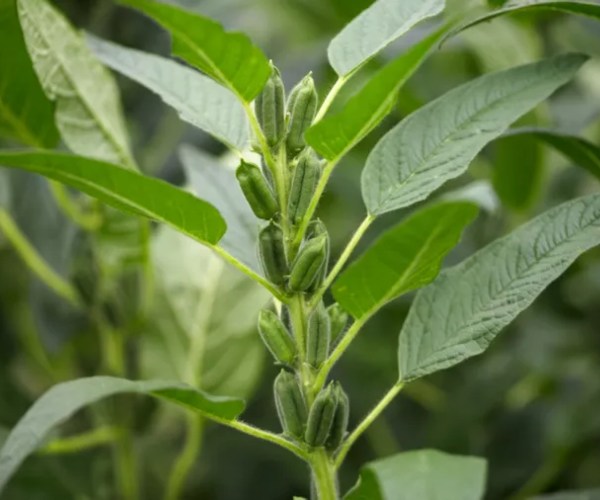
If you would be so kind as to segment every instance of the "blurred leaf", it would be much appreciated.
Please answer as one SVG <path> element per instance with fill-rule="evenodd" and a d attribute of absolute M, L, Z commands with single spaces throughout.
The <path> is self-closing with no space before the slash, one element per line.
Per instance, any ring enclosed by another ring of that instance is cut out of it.
<path fill-rule="evenodd" d="M 596 489 L 594 490 L 580 491 L 564 492 L 551 494 L 540 496 L 536 496 L 533 500 L 600 500 L 600 489 Z"/>
<path fill-rule="evenodd" d="M 220 212 L 227 223 L 227 230 L 219 244 L 232 255 L 255 271 L 262 274 L 257 253 L 258 230 L 260 223 L 252 211 L 241 190 L 233 169 L 223 164 L 215 158 L 200 150 L 185 144 L 179 151 L 179 156 L 185 172 L 187 179 L 196 195 L 214 205 Z"/>
<path fill-rule="evenodd" d="M 120 3 L 139 10 L 153 19 L 171 33 L 173 40 L 172 53 L 203 71 L 232 90 L 242 101 L 250 102 L 258 95 L 272 72 L 270 66 L 264 54 L 251 41 L 245 34 L 234 32 L 225 32 L 221 25 L 210 19 L 197 14 L 193 14 L 176 7 L 148 0 L 120 0 Z"/>
<path fill-rule="evenodd" d="M 358 484 L 343 498 L 347 500 L 481 500 L 484 494 L 486 477 L 486 463 L 484 459 L 473 457 L 450 455 L 436 450 L 420 450 L 397 454 L 391 457 L 373 462 L 363 467 Z"/>
<path fill-rule="evenodd" d="M 45 95 L 34 71 L 25 44 L 19 23 L 16 7 L 16 0 L 3 0 L 0 4 L 0 63 L 2 67 L 0 74 L 0 136 L 5 135 L 27 145 L 37 147 L 54 147 L 60 138 L 54 122 L 54 113 L 52 105 Z"/>
<path fill-rule="evenodd" d="M 0 164 L 40 174 L 71 186 L 99 199 L 108 204 L 127 212 L 171 225 L 179 231 L 203 243 L 214 245 L 220 240 L 226 229 L 226 225 L 219 213 L 212 205 L 197 198 L 190 194 L 160 180 L 144 176 L 111 164 L 92 159 L 51 152 L 20 152 L 16 153 L 0 153 Z"/>
<path fill-rule="evenodd" d="M 333 294 L 342 307 L 358 319 L 370 316 L 386 303 L 407 292 L 423 286 L 432 281 L 439 272 L 444 257 L 458 242 L 464 229 L 477 215 L 478 211 L 476 206 L 470 203 L 458 202 L 437 204 L 417 212 L 379 238 L 373 245 L 338 278 L 333 287 Z"/>
<path fill-rule="evenodd" d="M 474 158 L 486 144 L 501 135 L 510 124 L 570 80 L 587 58 L 582 55 L 570 54 L 554 57 L 537 63 L 483 76 L 456 88 L 412 114 L 383 137 L 371 152 L 362 175 L 362 186 L 363 196 L 370 214 L 378 215 L 410 205 L 423 199 L 447 181 L 463 173 Z"/>
<path fill-rule="evenodd" d="M 345 27 L 331 42 L 328 49 L 328 57 L 332 67 L 341 76 L 347 76 L 389 44 L 404 34 L 416 24 L 428 18 L 439 14 L 444 8 L 445 0 L 379 0 L 362 12 Z"/>
<path fill-rule="evenodd" d="M 437 43 L 449 27 L 444 27 L 417 43 L 406 52 L 383 68 L 355 95 L 348 101 L 339 113 L 327 116 L 311 127 L 306 134 L 306 140 L 316 151 L 329 160 L 336 160 L 340 158 L 377 126 L 392 109 L 396 101 L 399 90 L 437 46 Z"/>
<path fill-rule="evenodd" d="M 572 161 L 577 165 L 584 168 L 591 174 L 600 180 L 600 147 L 590 142 L 584 138 L 549 129 L 537 128 L 518 128 L 508 130 L 504 136 L 508 137 L 531 136 L 544 142 L 557 150 Z"/>
<path fill-rule="evenodd" d="M 59 384 L 53 387 L 40 398 L 33 405 L 12 430 L 0 452 L 0 493 L 25 459 L 40 446 L 51 431 L 82 408 L 104 398 L 118 394 L 127 393 L 146 394 L 198 412 L 202 414 L 232 421 L 244 410 L 244 404 L 242 400 L 210 395 L 177 382 L 157 381 L 133 381 L 111 377 L 99 376 L 80 379 Z"/>
<path fill-rule="evenodd" d="M 164 102 L 175 109 L 183 120 L 207 132 L 234 149 L 244 150 L 249 138 L 249 125 L 244 109 L 234 95 L 228 90 L 196 71 L 168 59 L 128 48 L 88 35 L 87 40 L 90 47 L 104 64 L 139 83 L 160 96 Z"/>
<path fill-rule="evenodd" d="M 65 143 L 74 153 L 101 159 L 133 168 L 134 161 L 129 150 L 127 134 L 121 113 L 118 90 L 110 74 L 92 55 L 81 36 L 73 29 L 64 17 L 44 0 L 17 0 L 18 9 L 25 40 L 36 72 L 46 94 L 55 104 L 55 121 Z"/>
<path fill-rule="evenodd" d="M 400 334 L 398 355 L 399 361 L 400 380 L 409 381 L 454 365 L 485 350 L 498 333 L 523 310 L 582 253 L 600 243 L 600 195 L 593 195 L 565 203 L 548 211 L 506 236 L 492 243 L 458 265 L 442 273 L 435 282 L 417 295 Z"/>
<path fill-rule="evenodd" d="M 467 201 L 475 204 L 490 214 L 497 212 L 500 205 L 500 201 L 491 184 L 487 181 L 476 181 L 455 190 L 447 192 L 438 198 L 438 201 Z"/>

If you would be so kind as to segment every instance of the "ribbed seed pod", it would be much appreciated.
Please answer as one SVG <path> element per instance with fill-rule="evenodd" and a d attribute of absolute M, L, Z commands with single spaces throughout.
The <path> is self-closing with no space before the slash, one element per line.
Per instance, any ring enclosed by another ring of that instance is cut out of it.
<path fill-rule="evenodd" d="M 274 395 L 278 416 L 284 432 L 297 438 L 302 438 L 307 420 L 307 409 L 305 400 L 302 391 L 294 374 L 286 371 L 282 370 L 276 378 L 274 382 Z"/>
<path fill-rule="evenodd" d="M 349 421 L 349 398 L 339 383 L 336 382 L 334 388 L 334 393 L 337 400 L 337 407 L 333 418 L 333 422 L 328 436 L 325 445 L 328 450 L 333 453 L 339 448 L 346 434 Z"/>
<path fill-rule="evenodd" d="M 293 364 L 296 354 L 295 344 L 289 332 L 276 314 L 268 309 L 263 309 L 259 314 L 258 327 L 260 335 L 264 343 L 275 359 L 278 363 L 289 365 Z"/>
<path fill-rule="evenodd" d="M 327 388 L 321 391 L 317 396 L 310 410 L 308 418 L 305 436 L 305 441 L 309 446 L 314 447 L 323 446 L 328 438 L 333 422 L 337 406 L 337 399 L 334 393 L 333 386 L 330 384 Z"/>
<path fill-rule="evenodd" d="M 288 204 L 288 215 L 292 223 L 296 224 L 300 222 L 306 213 L 318 183 L 321 173 L 321 164 L 312 151 L 307 150 L 299 159 L 294 171 L 290 188 Z"/>
<path fill-rule="evenodd" d="M 329 352 L 331 332 L 330 318 L 322 302 L 321 301 L 310 316 L 308 322 L 306 340 L 306 361 L 315 368 L 319 368 L 323 362 L 327 359 Z"/>
<path fill-rule="evenodd" d="M 288 101 L 287 110 L 289 117 L 289 123 L 286 141 L 287 150 L 291 155 L 295 155 L 305 147 L 304 133 L 311 125 L 317 111 L 318 103 L 318 97 L 312 76 L 309 74 L 293 89 Z"/>
<path fill-rule="evenodd" d="M 258 166 L 242 160 L 236 171 L 236 176 L 243 192 L 250 206 L 257 217 L 265 220 L 269 220 L 273 218 L 279 210 L 278 205 L 273 192 Z"/>
<path fill-rule="evenodd" d="M 349 320 L 349 315 L 338 303 L 334 303 L 327 308 L 327 312 L 329 316 L 331 325 L 331 344 L 333 345 L 337 343 L 337 342 L 345 331 L 347 324 Z"/>
<path fill-rule="evenodd" d="M 271 221 L 267 226 L 260 231 L 259 236 L 259 256 L 266 276 L 274 285 L 284 285 L 288 272 L 288 268 L 284 246 L 284 236 L 280 227 Z"/>
<path fill-rule="evenodd" d="M 285 136 L 285 89 L 279 72 L 277 68 L 272 65 L 272 73 L 255 102 L 255 110 L 258 121 L 269 146 L 273 147 L 279 144 Z"/>
<path fill-rule="evenodd" d="M 315 291 L 323 282 L 327 276 L 329 259 L 330 257 L 330 242 L 328 230 L 325 225 L 319 218 L 315 220 L 311 221 L 307 229 L 307 236 L 309 239 L 321 235 L 326 235 L 327 237 L 326 254 L 323 266 L 322 267 L 310 288 L 311 291 Z"/>
<path fill-rule="evenodd" d="M 288 282 L 289 289 L 295 292 L 300 292 L 308 290 L 317 277 L 321 268 L 324 264 L 327 254 L 328 237 L 324 234 L 308 241 L 300 250 L 293 263 Z"/>

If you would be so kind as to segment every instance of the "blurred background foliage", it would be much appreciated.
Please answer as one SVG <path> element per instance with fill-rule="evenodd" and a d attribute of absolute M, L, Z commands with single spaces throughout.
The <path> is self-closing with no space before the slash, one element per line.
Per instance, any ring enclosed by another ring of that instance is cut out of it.
<path fill-rule="evenodd" d="M 10 243 L 8 223 L 0 224 L 0 440 L 39 395 L 55 382 L 96 374 L 119 374 L 134 378 L 177 378 L 217 394 L 240 395 L 249 399 L 246 420 L 276 430 L 277 426 L 270 385 L 276 372 L 257 339 L 255 317 L 268 298 L 262 290 L 200 246 L 166 228 L 153 228 L 150 256 L 141 251 L 136 220 L 105 210 L 102 230 L 85 232 L 73 223 L 59 204 L 61 190 L 36 176 L 0 170 L 0 207 L 52 269 L 75 289 L 83 302 L 66 300 L 33 275 Z M 549 491 L 600 488 L 600 251 L 587 253 L 506 330 L 485 355 L 410 385 L 351 451 L 341 477 L 344 489 L 354 483 L 360 466 L 373 458 L 416 448 L 435 448 L 454 453 L 483 456 L 489 460 L 488 500 L 527 498 Z M 335 256 L 364 215 L 359 192 L 359 176 L 368 151 L 393 123 L 438 95 L 482 73 L 499 70 L 563 51 L 583 51 L 594 56 L 574 82 L 521 121 L 520 125 L 544 125 L 600 142 L 600 24 L 586 19 L 551 13 L 503 18 L 479 26 L 446 43 L 404 88 L 393 114 L 337 168 L 320 210 L 331 233 Z M 185 414 L 144 399 L 115 398 L 77 416 L 21 469 L 4 496 L 8 499 L 120 499 L 112 478 L 115 467 L 114 443 L 124 439 L 114 420 L 133 429 L 141 499 L 162 498 L 169 470 L 185 442 Z M 447 191 L 490 182 L 494 189 L 475 189 L 492 208 L 472 226 L 447 263 L 456 262 L 550 205 L 599 189 L 590 174 L 528 136 L 497 140 L 473 165 L 468 174 L 449 184 Z M 310 70 L 324 93 L 335 77 L 325 60 L 328 40 L 372 1 L 366 0 L 170 0 L 249 34 L 280 68 L 290 88 Z M 200 451 L 183 498 L 226 500 L 291 498 L 306 492 L 306 470 L 286 452 L 223 428 L 198 422 L 195 443 Z M 184 123 L 153 94 L 129 80 L 116 75 L 136 159 L 143 171 L 181 185 L 193 182 L 180 160 L 180 147 L 185 143 L 218 157 L 226 152 L 211 137 Z M 351 398 L 354 424 L 376 402 L 396 376 L 396 339 L 412 297 L 408 296 L 389 304 L 368 326 L 336 370 Z M 54 2 L 78 28 L 122 44 L 167 56 L 170 47 L 167 35 L 142 16 L 104 0 L 58 0 Z M 389 47 L 349 85 L 348 94 L 393 55 L 414 42 L 429 26 L 424 26 Z M 359 251 L 405 214 L 383 216 L 361 245 Z M 482 6 L 480 1 L 452 0 L 446 12 Z M 0 129 L 0 142 L 11 148 L 17 144 Z"/>

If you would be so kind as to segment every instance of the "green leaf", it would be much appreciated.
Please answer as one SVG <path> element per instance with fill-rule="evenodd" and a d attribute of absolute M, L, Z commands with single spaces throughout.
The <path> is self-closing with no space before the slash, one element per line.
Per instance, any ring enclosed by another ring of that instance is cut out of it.
<path fill-rule="evenodd" d="M 328 57 L 331 65 L 340 76 L 348 75 L 375 55 L 389 44 L 404 34 L 418 23 L 443 11 L 445 4 L 445 0 L 378 0 L 349 23 L 331 42 L 328 48 Z"/>
<path fill-rule="evenodd" d="M 183 120 L 207 132 L 233 149 L 242 150 L 246 147 L 249 137 L 249 125 L 244 109 L 238 100 L 231 92 L 207 77 L 192 69 L 165 58 L 120 46 L 89 35 L 86 42 L 104 64 L 139 83 L 160 96 L 164 102 L 175 109 Z"/>
<path fill-rule="evenodd" d="M 600 147 L 589 141 L 584 138 L 549 129 L 537 128 L 518 128 L 516 129 L 511 129 L 504 135 L 507 137 L 530 136 L 542 141 L 557 150 L 576 164 L 585 169 L 600 181 Z"/>
<path fill-rule="evenodd" d="M 0 136 L 8 136 L 24 144 L 35 147 L 54 147 L 59 139 L 58 131 L 54 123 L 54 112 L 52 104 L 46 97 L 34 71 L 25 44 L 19 23 L 16 7 L 16 0 L 3 0 L 0 4 Z"/>
<path fill-rule="evenodd" d="M 55 104 L 55 121 L 64 141 L 73 152 L 134 168 L 134 163 L 129 150 L 127 134 L 123 121 L 117 87 L 111 75 L 92 55 L 80 34 L 75 31 L 64 17 L 44 0 L 17 0 L 18 11 L 26 43 L 36 72 L 46 94 Z"/>
<path fill-rule="evenodd" d="M 215 245 L 226 231 L 226 225 L 219 213 L 213 206 L 163 181 L 145 176 L 108 163 L 86 158 L 51 152 L 17 152 L 15 153 L 0 153 L 0 164 L 36 173 L 71 186 L 108 204 L 127 212 L 168 224 L 183 233 L 205 244 Z"/>
<path fill-rule="evenodd" d="M 484 459 L 473 457 L 453 455 L 433 450 L 422 450 L 402 453 L 369 464 L 363 467 L 358 484 L 343 498 L 347 500 L 481 500 L 484 494 L 486 477 L 486 463 Z"/>
<path fill-rule="evenodd" d="M 414 73 L 437 46 L 437 43 L 447 31 L 449 27 L 444 27 L 425 38 L 399 57 L 386 65 L 355 95 L 347 102 L 340 112 L 325 117 L 309 129 L 306 133 L 306 140 L 317 152 L 327 159 L 335 161 L 340 158 L 377 126 L 392 109 L 396 101 L 398 92 L 403 85 Z"/>
<path fill-rule="evenodd" d="M 594 490 L 563 492 L 539 496 L 537 496 L 531 500 L 600 500 L 600 489 L 596 489 Z"/>
<path fill-rule="evenodd" d="M 185 145 L 179 149 L 179 156 L 187 178 L 194 193 L 199 197 L 214 205 L 219 211 L 227 222 L 227 231 L 219 243 L 229 253 L 258 273 L 262 274 L 261 268 L 257 254 L 258 234 L 260 223 L 252 211 L 243 194 L 235 175 L 234 169 L 224 165 L 215 158 L 189 145 Z"/>
<path fill-rule="evenodd" d="M 200 69 L 230 89 L 245 102 L 251 102 L 259 93 L 272 72 L 267 57 L 258 49 L 245 34 L 234 32 L 225 32 L 222 26 L 216 22 L 203 16 L 187 12 L 177 7 L 150 0 L 120 0 L 121 3 L 139 10 L 153 19 L 171 33 L 173 45 L 172 50 L 173 54 Z"/>
<path fill-rule="evenodd" d="M 523 310 L 582 253 L 600 243 L 600 195 L 596 194 L 568 202 L 548 211 L 506 236 L 492 243 L 458 265 L 442 273 L 435 282 L 418 293 L 400 334 L 398 355 L 399 361 L 400 380 L 406 382 L 454 365 L 485 350 L 498 333 Z"/>
<path fill-rule="evenodd" d="M 412 114 L 383 137 L 369 155 L 362 177 L 363 198 L 371 215 L 378 215 L 410 205 L 424 199 L 447 181 L 462 174 L 485 145 L 502 134 L 510 124 L 552 94 L 555 90 L 569 81 L 587 58 L 578 54 L 567 54 L 501 72 L 484 75 L 451 91 Z"/>
<path fill-rule="evenodd" d="M 338 278 L 333 287 L 333 294 L 342 307 L 358 319 L 370 316 L 386 303 L 407 292 L 425 285 L 433 280 L 438 274 L 444 257 L 458 242 L 465 227 L 477 216 L 478 210 L 477 206 L 464 202 L 438 204 L 421 210 L 384 234 L 355 262 Z"/>
<path fill-rule="evenodd" d="M 129 393 L 146 394 L 207 415 L 221 419 L 232 420 L 238 417 L 245 408 L 242 400 L 225 397 L 213 396 L 177 382 L 161 381 L 134 381 L 104 376 L 96 377 L 84 378 L 59 384 L 53 387 L 36 401 L 11 432 L 0 452 L 0 493 L 26 457 L 40 446 L 51 431 L 82 408 L 104 398 L 118 394 Z"/>

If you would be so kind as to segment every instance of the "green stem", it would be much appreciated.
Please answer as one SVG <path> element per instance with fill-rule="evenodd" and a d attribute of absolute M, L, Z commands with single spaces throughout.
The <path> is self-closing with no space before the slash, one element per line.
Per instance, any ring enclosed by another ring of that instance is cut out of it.
<path fill-rule="evenodd" d="M 334 84 L 327 95 L 319 109 L 313 121 L 313 123 L 320 121 L 327 112 L 331 106 L 335 98 L 339 92 L 348 80 L 348 76 L 340 76 Z"/>
<path fill-rule="evenodd" d="M 125 430 L 122 437 L 117 443 L 114 449 L 118 479 L 121 495 L 124 500 L 137 500 L 139 496 L 137 477 L 137 470 L 136 459 L 133 444 L 133 439 L 129 431 Z"/>
<path fill-rule="evenodd" d="M 336 468 L 324 449 L 321 448 L 310 455 L 310 464 L 318 500 L 339 500 Z"/>
<path fill-rule="evenodd" d="M 121 430 L 113 426 L 108 426 L 104 425 L 82 434 L 54 439 L 37 451 L 43 455 L 59 455 L 80 453 L 83 451 L 108 444 L 111 444 L 120 439 L 122 435 Z"/>
<path fill-rule="evenodd" d="M 0 229 L 32 272 L 51 289 L 60 296 L 76 307 L 80 306 L 79 298 L 75 289 L 48 265 L 20 230 L 6 210 L 0 208 Z"/>
<path fill-rule="evenodd" d="M 58 206 L 69 219 L 86 231 L 92 232 L 99 229 L 103 221 L 101 215 L 97 212 L 85 213 L 77 202 L 73 201 L 65 185 L 51 180 L 49 184 L 51 191 Z"/>
<path fill-rule="evenodd" d="M 516 492 L 510 496 L 508 500 L 523 500 L 528 499 L 544 491 L 552 482 L 564 467 L 565 462 L 568 457 L 568 449 L 558 449 L 546 459 L 527 482 Z"/>
<path fill-rule="evenodd" d="M 379 402 L 348 437 L 343 443 L 336 457 L 334 464 L 336 468 L 339 468 L 343 462 L 348 452 L 355 442 L 372 423 L 385 409 L 402 389 L 404 383 L 398 382 L 389 390 Z"/>

